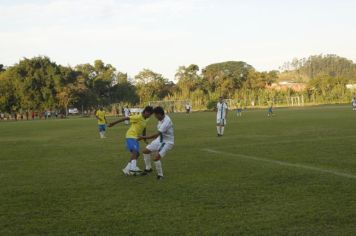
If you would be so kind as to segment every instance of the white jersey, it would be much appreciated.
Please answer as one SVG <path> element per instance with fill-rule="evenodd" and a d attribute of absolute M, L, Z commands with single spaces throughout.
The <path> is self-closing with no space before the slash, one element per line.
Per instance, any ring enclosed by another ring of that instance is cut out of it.
<path fill-rule="evenodd" d="M 352 105 L 356 107 L 356 99 L 353 99 L 352 101 Z"/>
<path fill-rule="evenodd" d="M 226 103 L 224 101 L 223 103 L 219 102 L 217 104 L 217 119 L 225 119 L 226 117 L 228 107 Z"/>
<path fill-rule="evenodd" d="M 124 115 L 125 117 L 129 117 L 130 115 L 130 110 L 128 108 L 124 108 Z"/>
<path fill-rule="evenodd" d="M 161 144 L 162 143 L 174 144 L 174 133 L 173 124 L 169 116 L 165 115 L 164 119 L 163 120 L 158 122 L 157 128 L 161 135 L 156 139 L 159 140 Z"/>

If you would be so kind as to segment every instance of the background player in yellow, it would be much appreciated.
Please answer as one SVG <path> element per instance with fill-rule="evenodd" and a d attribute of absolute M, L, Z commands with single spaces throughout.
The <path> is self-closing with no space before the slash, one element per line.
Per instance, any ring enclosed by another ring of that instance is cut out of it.
<path fill-rule="evenodd" d="M 237 116 L 242 116 L 242 106 L 241 101 L 238 101 L 236 105 L 237 105 Z"/>
<path fill-rule="evenodd" d="M 146 128 L 149 118 L 153 113 L 153 107 L 147 106 L 141 114 L 131 116 L 122 118 L 116 121 L 109 124 L 109 127 L 112 127 L 118 123 L 126 121 L 130 121 L 130 126 L 126 134 L 126 147 L 130 152 L 130 160 L 126 166 L 122 171 L 126 176 L 134 174 L 134 175 L 141 171 L 137 166 L 137 160 L 139 156 L 140 152 L 140 145 L 138 139 L 141 135 L 145 136 L 146 132 Z"/>
<path fill-rule="evenodd" d="M 97 119 L 99 131 L 100 138 L 106 138 L 105 135 L 107 120 L 106 121 L 105 111 L 104 111 L 102 106 L 101 105 L 97 111 L 96 111 L 95 115 Z"/>

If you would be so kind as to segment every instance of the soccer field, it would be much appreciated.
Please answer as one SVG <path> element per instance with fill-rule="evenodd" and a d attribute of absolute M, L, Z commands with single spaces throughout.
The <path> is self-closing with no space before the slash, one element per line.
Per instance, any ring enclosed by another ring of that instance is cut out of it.
<path fill-rule="evenodd" d="M 215 112 L 170 115 L 175 125 L 176 145 L 163 161 L 165 180 L 157 181 L 154 175 L 137 177 L 124 177 L 121 170 L 128 161 L 128 154 L 123 143 L 127 126 L 121 124 L 107 131 L 108 139 L 100 140 L 95 119 L 83 118 L 56 120 L 0 123 L 0 235 L 79 235 L 300 235 L 356 235 L 356 113 L 347 106 L 323 106 L 297 109 L 277 109 L 275 118 L 267 118 L 265 110 L 254 110 L 243 113 L 243 117 L 236 117 L 234 112 L 230 112 L 225 136 L 221 138 L 216 137 Z M 152 117 L 148 133 L 155 131 L 156 120 Z M 137 163 L 143 169 L 143 162 L 141 158 Z"/>

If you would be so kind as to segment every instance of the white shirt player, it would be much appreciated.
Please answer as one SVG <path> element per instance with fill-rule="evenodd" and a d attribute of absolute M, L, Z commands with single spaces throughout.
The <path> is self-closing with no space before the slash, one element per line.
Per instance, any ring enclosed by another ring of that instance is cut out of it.
<path fill-rule="evenodd" d="M 228 107 L 226 103 L 224 102 L 218 102 L 217 105 L 217 119 L 220 120 L 225 120 L 226 118 L 227 111 Z"/>
<path fill-rule="evenodd" d="M 124 115 L 125 117 L 129 117 L 130 115 L 130 110 L 128 108 L 124 108 Z"/>
<path fill-rule="evenodd" d="M 161 136 L 156 139 L 159 139 L 160 143 L 174 144 L 174 133 L 173 124 L 169 116 L 165 115 L 164 119 L 163 120 L 158 122 L 157 128 L 160 133 L 161 133 Z"/>
<path fill-rule="evenodd" d="M 163 157 L 167 154 L 167 152 L 173 148 L 174 144 L 174 135 L 173 124 L 170 118 L 166 115 L 165 116 L 163 120 L 158 122 L 157 129 L 162 134 L 158 137 L 147 146 L 147 149 L 153 152 L 158 152 L 162 158 Z"/>
<path fill-rule="evenodd" d="M 354 99 L 356 98 L 352 99 L 352 104 L 355 108 L 356 106 L 356 99 Z"/>

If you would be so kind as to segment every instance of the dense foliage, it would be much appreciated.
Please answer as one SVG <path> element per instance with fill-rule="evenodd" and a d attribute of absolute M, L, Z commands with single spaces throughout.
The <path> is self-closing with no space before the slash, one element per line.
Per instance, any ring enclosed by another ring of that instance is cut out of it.
<path fill-rule="evenodd" d="M 115 67 L 100 60 L 96 60 L 93 64 L 84 64 L 73 67 L 59 65 L 53 62 L 47 57 L 36 57 L 29 59 L 25 58 L 13 66 L 7 67 L 0 65 L 0 111 L 11 112 L 53 109 L 67 110 L 69 106 L 92 109 L 100 104 L 105 106 L 116 103 L 141 105 L 153 100 L 190 100 L 194 107 L 205 108 L 221 95 L 229 98 L 243 100 L 246 106 L 254 102 L 258 105 L 263 105 L 268 98 L 283 103 L 285 97 L 296 95 L 304 95 L 306 102 L 324 103 L 349 101 L 353 91 L 346 89 L 346 83 L 355 83 L 356 77 L 356 66 L 351 60 L 333 55 L 318 55 L 286 63 L 281 67 L 281 71 L 259 72 L 250 65 L 241 61 L 231 61 L 209 65 L 201 70 L 198 65 L 180 66 L 177 70 L 174 83 L 161 75 L 148 69 L 144 69 L 131 80 L 126 73 L 118 71 Z M 297 82 L 303 82 L 307 84 L 305 91 L 296 92 L 290 89 L 278 91 L 266 88 L 271 84 L 282 80 Z"/>

